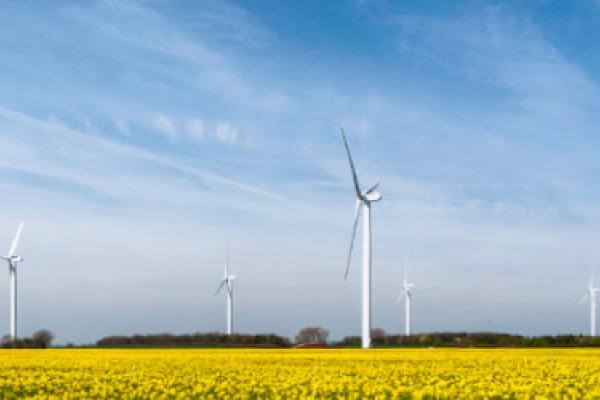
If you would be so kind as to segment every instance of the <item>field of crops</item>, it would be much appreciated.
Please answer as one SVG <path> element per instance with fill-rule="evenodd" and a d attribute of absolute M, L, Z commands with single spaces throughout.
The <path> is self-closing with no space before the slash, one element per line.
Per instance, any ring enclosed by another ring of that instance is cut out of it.
<path fill-rule="evenodd" d="M 600 350 L 575 349 L 571 350 L 473 350 L 443 349 L 399 350 L 202 350 L 183 349 L 163 350 L 142 349 L 136 350 L 106 350 L 53 349 L 49 350 L 0 350 L 0 398 L 7 399 L 22 397 L 59 398 L 159 398 L 247 399 L 372 398 L 380 399 L 403 398 L 589 398 L 600 398 Z"/>

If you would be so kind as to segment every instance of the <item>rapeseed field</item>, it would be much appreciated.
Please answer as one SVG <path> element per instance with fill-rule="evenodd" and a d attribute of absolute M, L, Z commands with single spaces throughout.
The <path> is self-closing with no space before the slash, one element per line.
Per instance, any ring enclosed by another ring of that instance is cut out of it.
<path fill-rule="evenodd" d="M 148 349 L 116 350 L 102 349 L 51 349 L 47 350 L 0 350 L 0 399 L 24 398 L 57 399 L 82 398 L 164 399 L 400 399 L 438 399 L 454 398 L 477 399 L 600 399 L 600 350 L 584 349 L 504 349 L 482 350 L 475 349 L 357 350 L 326 350 Z"/>

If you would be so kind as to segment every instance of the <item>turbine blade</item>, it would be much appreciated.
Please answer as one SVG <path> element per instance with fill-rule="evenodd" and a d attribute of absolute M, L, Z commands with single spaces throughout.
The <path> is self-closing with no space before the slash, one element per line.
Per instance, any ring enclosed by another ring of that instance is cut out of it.
<path fill-rule="evenodd" d="M 217 289 L 214 294 L 215 296 L 220 292 L 223 287 L 227 282 L 226 280 L 223 280 Z"/>
<path fill-rule="evenodd" d="M 585 304 L 584 303 L 589 297 L 589 295 L 587 294 L 583 296 L 579 303 L 579 305 Z"/>
<path fill-rule="evenodd" d="M 377 183 L 367 190 L 365 194 L 369 194 L 373 192 L 378 188 L 380 183 L 379 182 Z"/>
<path fill-rule="evenodd" d="M 396 305 L 397 304 L 401 303 L 404 297 L 404 290 L 401 290 L 396 301 Z"/>
<path fill-rule="evenodd" d="M 353 162 L 349 148 L 343 128 L 340 128 L 342 135 L 349 162 L 352 174 L 353 181 L 357 198 L 362 198 L 362 194 L 361 193 L 356 171 Z"/>
<path fill-rule="evenodd" d="M 8 255 L 9 258 L 13 256 L 16 250 L 20 237 L 24 224 L 22 221 L 19 225 L 15 235 L 12 242 Z"/>
<path fill-rule="evenodd" d="M 350 245 L 348 253 L 346 270 L 345 273 L 345 279 L 347 279 L 349 271 L 350 263 L 355 240 L 358 222 L 360 214 L 360 211 L 362 207 L 362 201 L 357 199 L 355 207 L 355 215 L 352 232 Z"/>

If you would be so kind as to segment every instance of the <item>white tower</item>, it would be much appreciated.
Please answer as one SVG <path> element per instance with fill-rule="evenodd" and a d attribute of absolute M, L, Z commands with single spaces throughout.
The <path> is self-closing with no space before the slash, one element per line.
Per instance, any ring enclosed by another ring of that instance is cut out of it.
<path fill-rule="evenodd" d="M 594 286 L 594 277 L 592 271 L 590 278 L 590 280 L 587 292 L 581 300 L 580 304 L 582 304 L 589 299 L 590 305 L 590 336 L 596 336 L 596 294 L 600 289 L 595 287 Z"/>
<path fill-rule="evenodd" d="M 7 256 L 0 257 L 8 262 L 10 286 L 10 336 L 11 340 L 15 340 L 17 337 L 17 274 L 16 276 L 17 269 L 17 265 L 24 260 L 22 257 L 15 255 L 15 253 L 24 224 L 24 222 L 21 222 L 14 237 Z"/>
<path fill-rule="evenodd" d="M 405 302 L 405 335 L 410 337 L 411 333 L 411 309 L 412 289 L 415 285 L 412 283 L 408 283 L 406 272 L 405 271 L 403 283 L 403 287 L 397 301 L 399 304 L 404 298 Z"/>
<path fill-rule="evenodd" d="M 216 295 L 220 292 L 223 287 L 227 288 L 226 312 L 227 324 L 227 335 L 231 335 L 233 331 L 233 282 L 237 276 L 235 275 L 231 275 L 228 273 L 229 251 L 228 247 L 225 263 L 224 274 L 224 279 L 220 284 L 215 294 Z"/>
<path fill-rule="evenodd" d="M 371 217 L 370 212 L 372 203 L 381 200 L 381 194 L 376 191 L 379 184 L 376 184 L 364 192 L 361 191 L 356 172 L 345 135 L 343 129 L 341 131 L 352 175 L 356 198 L 355 216 L 347 262 L 345 277 L 347 278 L 354 244 L 361 207 L 363 211 L 363 247 L 362 251 L 363 261 L 362 286 L 362 338 L 361 342 L 362 348 L 371 348 L 371 271 L 372 259 L 371 252 L 372 248 L 371 243 Z"/>

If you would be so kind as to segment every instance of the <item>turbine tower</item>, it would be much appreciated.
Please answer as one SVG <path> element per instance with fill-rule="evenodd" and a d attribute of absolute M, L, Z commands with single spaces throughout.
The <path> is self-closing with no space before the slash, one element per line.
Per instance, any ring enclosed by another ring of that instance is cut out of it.
<path fill-rule="evenodd" d="M 229 246 L 228 246 L 225 263 L 224 274 L 224 278 L 215 293 L 215 296 L 220 292 L 223 287 L 227 287 L 227 335 L 231 335 L 233 330 L 233 282 L 236 278 L 236 275 L 230 275 L 228 271 L 229 253 Z"/>
<path fill-rule="evenodd" d="M 596 336 L 596 294 L 600 289 L 595 287 L 594 286 L 594 276 L 592 271 L 590 278 L 590 281 L 586 295 L 582 298 L 580 304 L 582 304 L 589 299 L 590 305 L 590 336 Z"/>
<path fill-rule="evenodd" d="M 405 335 L 410 337 L 411 333 L 411 305 L 412 289 L 415 285 L 412 283 L 408 283 L 407 278 L 406 272 L 405 271 L 403 283 L 403 287 L 398 298 L 397 303 L 401 302 L 404 297 L 405 301 Z"/>
<path fill-rule="evenodd" d="M 352 252 L 353 248 L 361 209 L 363 210 L 363 246 L 362 255 L 363 259 L 362 294 L 362 348 L 366 349 L 371 347 L 371 263 L 372 259 L 371 254 L 371 218 L 370 213 L 371 207 L 371 203 L 381 200 L 381 194 L 376 190 L 380 183 L 374 185 L 366 191 L 361 191 L 356 171 L 352 159 L 347 141 L 343 129 L 341 129 L 342 136 L 350 166 L 356 198 L 355 215 L 345 275 L 345 280 L 348 275 Z"/>
<path fill-rule="evenodd" d="M 0 257 L 8 262 L 10 285 L 10 336 L 11 340 L 15 340 L 17 337 L 17 294 L 16 269 L 18 264 L 25 260 L 20 256 L 15 255 L 15 253 L 24 224 L 24 222 L 21 222 L 18 227 L 7 256 Z"/>

